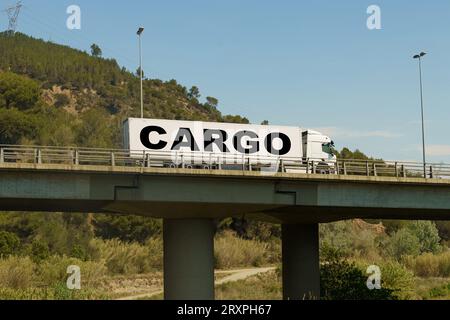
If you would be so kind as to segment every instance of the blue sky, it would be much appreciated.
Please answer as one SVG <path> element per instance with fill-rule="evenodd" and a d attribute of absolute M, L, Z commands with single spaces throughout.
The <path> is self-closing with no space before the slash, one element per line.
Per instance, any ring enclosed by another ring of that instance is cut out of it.
<path fill-rule="evenodd" d="M 136 28 L 142 24 L 146 29 L 143 37 L 144 69 L 148 77 L 166 80 L 174 79 L 187 87 L 198 85 L 203 97 L 212 96 L 219 98 L 221 112 L 246 116 L 255 124 L 267 119 L 273 124 L 292 125 L 317 129 L 331 135 L 339 147 L 358 148 L 373 156 L 399 160 L 421 160 L 421 137 L 418 74 L 417 62 L 411 56 L 422 50 L 429 53 L 423 61 L 426 134 L 429 162 L 450 162 L 449 122 L 450 118 L 450 1 L 367 1 L 363 0 L 335 1 L 316 0 L 312 1 L 242 1 L 228 0 L 152 1 L 23 0 L 25 6 L 19 18 L 19 31 L 41 38 L 85 50 L 94 42 L 100 45 L 105 57 L 115 57 L 120 64 L 133 71 L 138 65 Z M 73 4 L 80 6 L 82 29 L 69 31 L 66 27 L 66 8 Z M 378 5 L 381 10 L 382 30 L 369 30 L 366 25 L 368 5 Z M 7 28 L 6 14 L 0 15 L 0 29 Z M 6 7 L 13 0 L 0 0 L 0 7 Z"/>

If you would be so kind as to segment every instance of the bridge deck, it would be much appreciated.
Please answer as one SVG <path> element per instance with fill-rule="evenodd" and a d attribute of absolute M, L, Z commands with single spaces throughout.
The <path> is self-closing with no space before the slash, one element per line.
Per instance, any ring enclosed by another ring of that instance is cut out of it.
<path fill-rule="evenodd" d="M 252 171 L 239 171 L 156 168 L 109 166 L 14 163 L 1 163 L 0 168 L 0 210 L 13 211 L 53 211 L 106 212 L 147 215 L 163 218 L 222 218 L 230 216 L 246 216 L 272 222 L 325 222 L 353 218 L 413 219 L 450 220 L 450 180 L 429 178 L 341 175 L 334 175 L 278 173 L 270 174 Z"/>

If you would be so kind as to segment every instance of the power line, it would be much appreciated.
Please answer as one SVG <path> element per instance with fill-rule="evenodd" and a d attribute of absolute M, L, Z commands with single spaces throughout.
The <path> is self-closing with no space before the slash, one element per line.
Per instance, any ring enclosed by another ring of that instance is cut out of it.
<path fill-rule="evenodd" d="M 22 5 L 21 1 L 19 1 L 13 6 L 9 7 L 4 10 L 8 16 L 9 22 L 7 33 L 10 35 L 14 35 L 16 31 L 18 22 L 18 17 L 21 9 L 23 5 Z"/>

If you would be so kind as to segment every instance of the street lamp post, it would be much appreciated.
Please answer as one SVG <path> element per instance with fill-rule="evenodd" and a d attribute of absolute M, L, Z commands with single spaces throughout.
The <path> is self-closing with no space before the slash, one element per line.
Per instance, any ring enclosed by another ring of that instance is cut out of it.
<path fill-rule="evenodd" d="M 421 110 L 422 130 L 422 138 L 423 160 L 424 178 L 426 178 L 427 177 L 426 172 L 426 159 L 425 138 L 425 133 L 424 116 L 423 95 L 422 74 L 422 68 L 421 64 L 422 58 L 427 54 L 424 52 L 419 53 L 421 54 L 414 55 L 413 59 L 418 59 L 419 63 L 419 70 L 420 86 L 420 90 Z"/>
<path fill-rule="evenodd" d="M 139 67 L 140 75 L 139 73 L 140 79 L 140 100 L 141 114 L 141 118 L 145 117 L 144 116 L 143 107 L 143 78 L 142 59 L 142 51 L 141 40 L 141 36 L 144 30 L 144 28 L 142 27 L 140 27 L 137 32 L 137 34 L 139 38 Z"/>

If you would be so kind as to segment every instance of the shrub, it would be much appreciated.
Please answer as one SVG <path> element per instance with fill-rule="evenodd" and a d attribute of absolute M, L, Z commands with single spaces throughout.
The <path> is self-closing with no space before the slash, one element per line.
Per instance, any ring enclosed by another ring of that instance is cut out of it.
<path fill-rule="evenodd" d="M 70 99 L 66 94 L 55 94 L 54 99 L 55 97 L 55 104 L 54 102 L 55 107 L 63 107 L 69 104 L 71 100 Z"/>
<path fill-rule="evenodd" d="M 414 275 L 403 266 L 399 263 L 395 261 L 388 261 L 380 264 L 382 284 L 382 287 L 392 291 L 392 296 L 396 299 L 402 300 L 414 298 Z"/>
<path fill-rule="evenodd" d="M 44 242 L 36 239 L 32 242 L 31 247 L 31 258 L 32 258 L 34 262 L 39 262 L 46 259 L 50 256 L 48 245 Z"/>
<path fill-rule="evenodd" d="M 408 229 L 418 238 L 420 245 L 420 252 L 423 253 L 427 252 L 436 253 L 441 250 L 440 245 L 440 241 L 439 232 L 437 228 L 435 223 L 431 221 L 415 221 L 408 225 Z"/>
<path fill-rule="evenodd" d="M 0 258 L 5 257 L 6 257 L 15 253 L 19 250 L 20 244 L 20 240 L 17 236 L 16 234 L 9 232 L 4 231 L 0 231 Z"/>
<path fill-rule="evenodd" d="M 413 235 L 409 229 L 403 228 L 394 233 L 392 237 L 389 240 L 386 246 L 386 250 L 388 254 L 397 259 L 399 259 L 403 256 L 408 255 L 418 255 L 420 252 L 420 245 L 419 240 L 414 234 Z"/>
<path fill-rule="evenodd" d="M 396 298 L 392 289 L 384 288 L 382 282 L 382 288 L 378 290 L 369 290 L 367 287 L 367 275 L 353 262 L 345 260 L 338 251 L 328 248 L 322 251 L 322 262 L 320 268 L 321 298 L 325 300 L 391 300 Z"/>
<path fill-rule="evenodd" d="M 321 247 L 329 246 L 338 250 L 340 254 L 347 257 L 354 256 L 365 256 L 375 259 L 379 259 L 379 250 L 380 242 L 384 240 L 386 234 L 377 232 L 373 229 L 367 229 L 359 227 L 355 222 L 350 220 L 348 221 L 341 221 L 333 223 L 321 224 L 319 228 Z"/>

